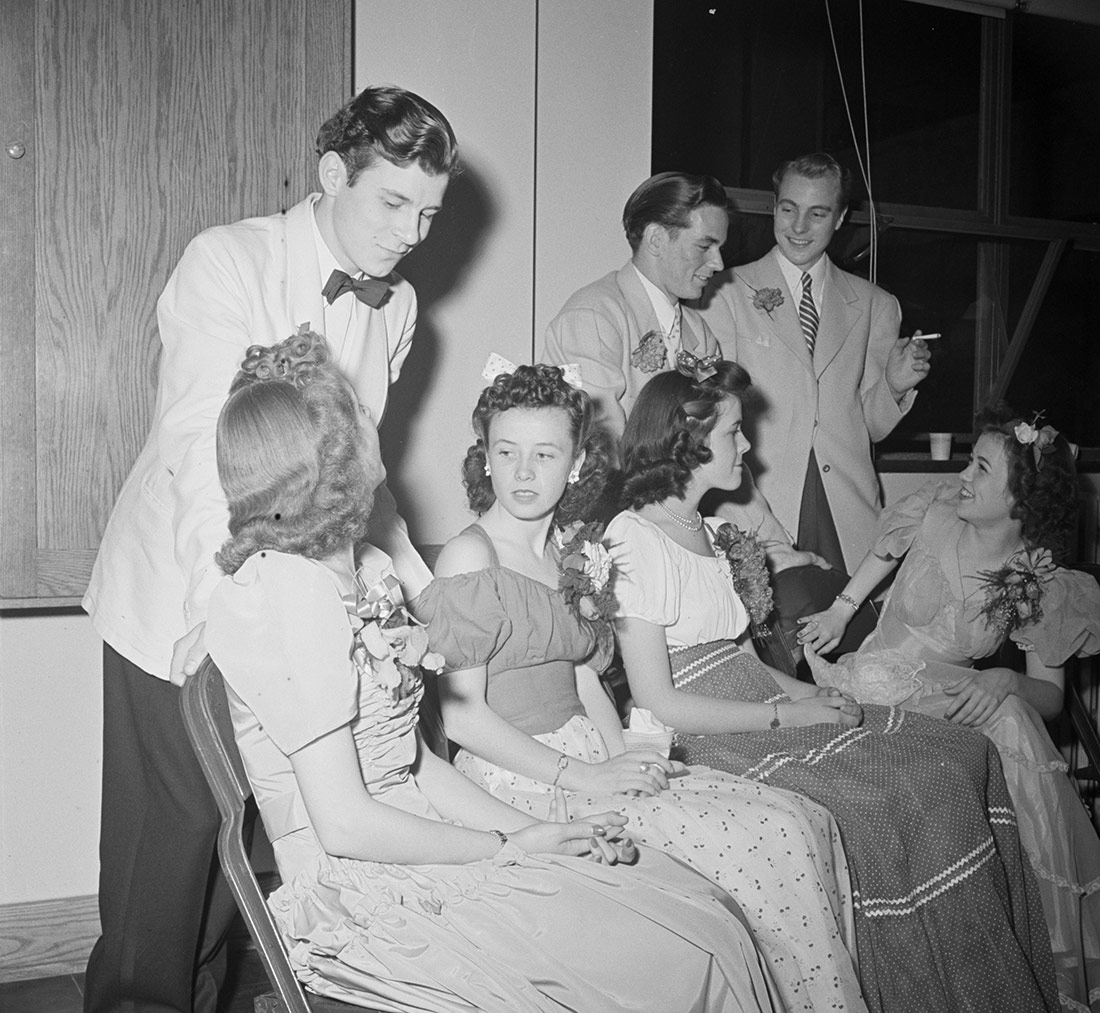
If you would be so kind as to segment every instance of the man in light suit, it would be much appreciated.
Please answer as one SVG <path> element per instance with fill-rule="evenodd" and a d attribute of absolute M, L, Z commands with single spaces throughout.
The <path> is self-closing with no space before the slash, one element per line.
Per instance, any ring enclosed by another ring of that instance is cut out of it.
<path fill-rule="evenodd" d="M 384 416 L 388 390 L 409 351 L 416 320 L 416 293 L 393 269 L 426 236 L 457 165 L 457 144 L 447 119 L 423 98 L 399 88 L 368 88 L 323 124 L 317 140 L 320 190 L 286 213 L 207 230 L 190 242 L 157 304 L 162 349 L 153 431 L 119 496 L 107 528 L 84 602 L 104 646 L 104 751 L 100 889 L 102 935 L 91 955 L 86 979 L 85 1010 L 214 1010 L 224 963 L 224 937 L 234 909 L 213 854 L 218 814 L 186 737 L 179 710 L 179 685 L 202 661 L 205 606 L 220 575 L 212 557 L 228 535 L 228 512 L 216 470 L 215 426 L 232 380 L 250 344 L 273 345 L 303 327 L 323 333 L 374 425 Z M 431 576 L 411 545 L 387 489 L 379 488 L 371 521 L 372 541 L 391 554 L 398 574 L 414 594 Z"/>
<path fill-rule="evenodd" d="M 642 387 L 655 373 L 676 368 L 678 356 L 685 352 L 689 361 L 723 354 L 714 333 L 697 311 L 683 302 L 700 298 L 709 279 L 724 267 L 720 251 L 728 232 L 728 196 L 719 181 L 709 176 L 664 171 L 642 182 L 625 204 L 622 221 L 632 255 L 625 265 L 575 292 L 551 322 L 545 336 L 542 360 L 551 364 L 577 363 L 584 388 L 597 404 L 598 418 L 616 443 L 621 436 L 628 415 Z M 797 552 L 760 495 L 754 495 L 738 513 L 737 524 L 760 535 L 768 547 L 769 560 L 776 571 L 819 563 L 813 554 Z"/>
<path fill-rule="evenodd" d="M 728 199 L 722 185 L 711 177 L 665 172 L 644 181 L 628 199 L 621 219 L 632 254 L 625 265 L 572 294 L 546 331 L 542 361 L 553 364 L 573 362 L 579 365 L 584 387 L 596 404 L 599 421 L 616 441 L 622 435 L 626 418 L 642 386 L 657 372 L 675 368 L 677 354 L 683 350 L 699 358 L 720 354 L 716 338 L 696 311 L 680 302 L 699 298 L 708 279 L 723 267 L 720 250 L 726 239 L 728 227 Z"/>
<path fill-rule="evenodd" d="M 773 177 L 776 201 L 773 219 L 776 247 L 763 258 L 713 278 L 703 315 L 718 337 L 726 354 L 746 367 L 767 405 L 755 417 L 752 437 L 756 484 L 780 522 L 795 539 L 797 547 L 822 555 L 836 570 L 852 572 L 870 546 L 882 501 L 870 446 L 888 435 L 913 404 L 916 386 L 929 372 L 929 350 L 916 331 L 913 339 L 899 339 L 900 311 L 896 298 L 866 280 L 837 269 L 825 252 L 846 214 L 851 176 L 826 154 L 811 154 L 782 164 Z"/>

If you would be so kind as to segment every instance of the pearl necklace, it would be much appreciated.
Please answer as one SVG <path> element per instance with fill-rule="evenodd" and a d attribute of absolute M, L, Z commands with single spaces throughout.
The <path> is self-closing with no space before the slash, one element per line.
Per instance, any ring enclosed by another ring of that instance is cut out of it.
<path fill-rule="evenodd" d="M 675 522 L 690 532 L 697 532 L 703 527 L 703 520 L 699 511 L 696 511 L 694 519 L 686 518 L 680 514 L 672 510 L 662 502 L 658 501 L 656 505 L 661 509 Z"/>

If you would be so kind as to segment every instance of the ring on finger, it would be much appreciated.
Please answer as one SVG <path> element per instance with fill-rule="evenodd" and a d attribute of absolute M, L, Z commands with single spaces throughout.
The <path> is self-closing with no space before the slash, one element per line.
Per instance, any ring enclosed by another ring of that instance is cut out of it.
<path fill-rule="evenodd" d="M 644 774 L 648 772 L 650 765 L 647 763 L 640 763 L 640 772 Z"/>

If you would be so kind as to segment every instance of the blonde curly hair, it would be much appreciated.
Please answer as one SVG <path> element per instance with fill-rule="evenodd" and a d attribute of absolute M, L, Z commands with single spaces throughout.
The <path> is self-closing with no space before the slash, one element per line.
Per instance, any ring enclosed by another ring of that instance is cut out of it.
<path fill-rule="evenodd" d="M 217 461 L 219 477 L 228 502 L 230 537 L 214 558 L 224 572 L 233 573 L 255 552 L 268 549 L 322 559 L 363 538 L 373 503 L 373 491 L 384 474 L 379 457 L 368 452 L 363 430 L 366 421 L 351 387 L 332 361 L 324 337 L 304 329 L 275 346 L 250 346 L 217 423 Z"/>

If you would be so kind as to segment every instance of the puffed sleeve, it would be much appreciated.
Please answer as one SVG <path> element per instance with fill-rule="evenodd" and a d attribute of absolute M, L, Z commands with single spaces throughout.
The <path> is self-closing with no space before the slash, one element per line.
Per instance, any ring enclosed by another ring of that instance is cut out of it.
<path fill-rule="evenodd" d="M 921 528 L 933 504 L 945 504 L 957 497 L 960 487 L 959 479 L 933 479 L 913 493 L 904 497 L 890 507 L 884 510 L 879 519 L 876 538 L 871 550 L 879 557 L 899 558 L 908 551 Z"/>
<path fill-rule="evenodd" d="M 1100 585 L 1094 577 L 1085 573 L 1059 568 L 1044 586 L 1041 604 L 1043 615 L 1038 622 L 1026 625 L 1012 632 L 1010 638 L 1026 651 L 1034 651 L 1042 663 L 1050 667 L 1060 667 L 1071 657 L 1082 657 L 1100 653 Z"/>
<path fill-rule="evenodd" d="M 267 550 L 251 557 L 234 575 L 224 577 L 213 592 L 205 635 L 207 649 L 230 687 L 252 711 L 278 749 L 288 755 L 329 732 L 348 724 L 358 713 L 358 678 L 351 660 L 351 625 L 332 575 L 318 563 L 301 557 Z"/>
<path fill-rule="evenodd" d="M 440 654 L 446 659 L 446 670 L 451 671 L 488 663 L 512 634 L 512 623 L 504 607 L 496 582 L 492 578 L 493 571 L 482 570 L 452 576 L 435 578 L 429 586 L 408 604 L 413 615 L 427 626 L 431 650 Z"/>
<path fill-rule="evenodd" d="M 606 529 L 604 540 L 615 565 L 614 590 L 618 603 L 618 616 L 625 618 L 638 618 L 659 626 L 668 627 L 680 620 L 682 589 L 666 545 L 658 532 L 631 511 L 623 511 L 613 519 Z"/>

